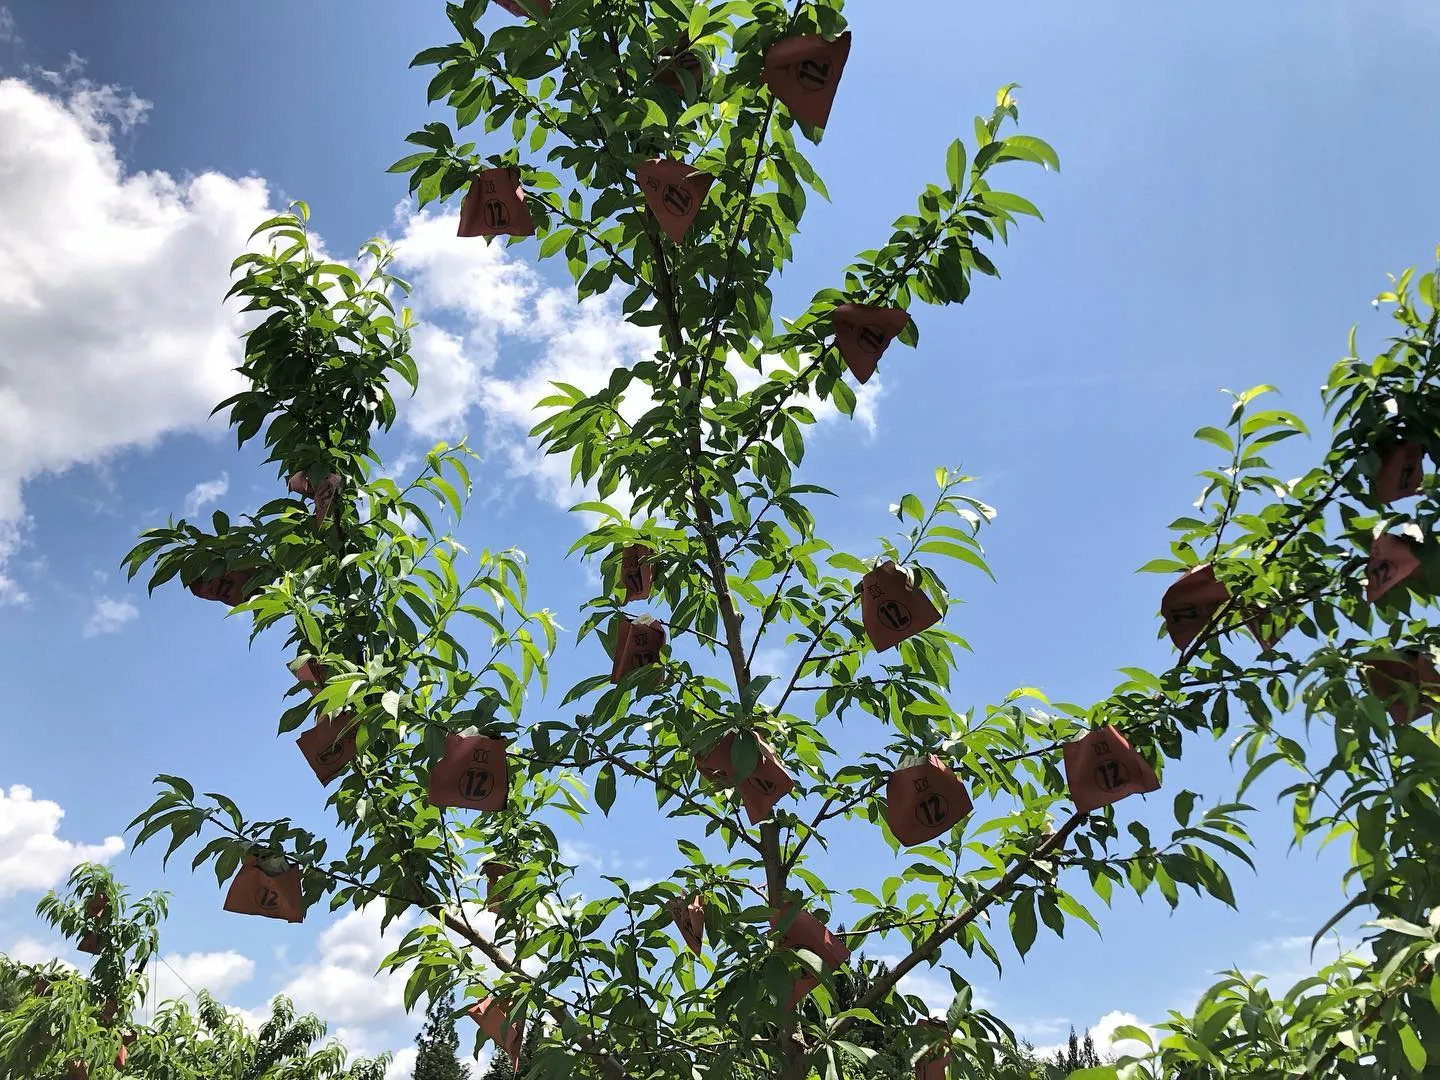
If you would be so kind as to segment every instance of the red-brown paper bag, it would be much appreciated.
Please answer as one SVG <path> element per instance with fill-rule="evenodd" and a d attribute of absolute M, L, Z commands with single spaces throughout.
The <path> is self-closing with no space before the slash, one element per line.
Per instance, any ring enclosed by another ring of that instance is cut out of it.
<path fill-rule="evenodd" d="M 1396 586 L 1411 578 L 1420 570 L 1421 564 L 1415 550 L 1414 542 L 1407 537 L 1383 534 L 1373 540 L 1366 575 L 1366 597 L 1369 602 L 1374 603 Z"/>
<path fill-rule="evenodd" d="M 687 901 L 678 898 L 670 900 L 667 904 L 667 909 L 679 931 L 687 947 L 697 955 L 701 955 L 703 944 L 705 907 L 703 897 L 696 895 Z"/>
<path fill-rule="evenodd" d="M 304 915 L 299 869 L 286 865 L 283 859 L 263 859 L 252 855 L 232 880 L 223 905 L 224 911 L 284 920 L 293 923 L 302 923 Z"/>
<path fill-rule="evenodd" d="M 848 304 L 837 305 L 832 313 L 831 323 L 836 345 L 849 370 L 860 384 L 864 384 L 873 376 L 879 360 L 889 345 L 905 328 L 909 322 L 908 313 L 901 308 Z"/>
<path fill-rule="evenodd" d="M 108 895 L 102 891 L 97 891 L 88 898 L 85 905 L 85 915 L 92 919 L 99 919 L 104 915 L 108 907 Z"/>
<path fill-rule="evenodd" d="M 82 936 L 77 946 L 79 952 L 91 955 L 99 955 L 102 951 L 102 942 L 97 932 L 89 931 Z"/>
<path fill-rule="evenodd" d="M 309 729 L 296 739 L 296 743 L 322 785 L 326 786 L 343 772 L 355 758 L 357 751 L 352 712 L 347 711 L 335 717 L 323 716 Z"/>
<path fill-rule="evenodd" d="M 289 663 L 288 667 L 299 683 L 304 684 L 313 696 L 324 686 L 327 677 L 324 667 L 312 658 L 302 660 L 298 658 Z"/>
<path fill-rule="evenodd" d="M 516 170 L 511 168 L 482 170 L 471 182 L 462 202 L 457 236 L 464 237 L 509 235 L 514 236 L 529 236 L 535 233 L 535 227 L 524 200 L 524 195 Z"/>
<path fill-rule="evenodd" d="M 1401 443 L 1388 451 L 1384 456 L 1375 480 L 1374 493 L 1380 504 L 1387 505 L 1419 493 L 1423 477 L 1424 449 L 1419 443 Z"/>
<path fill-rule="evenodd" d="M 1440 678 L 1428 653 L 1417 650 L 1405 650 L 1399 658 L 1380 656 L 1365 661 L 1364 678 L 1370 692 L 1387 700 L 1387 712 L 1395 725 L 1404 725 L 1434 712 L 1434 701 L 1431 695 L 1440 691 Z M 1413 706 L 1405 693 L 1406 686 L 1410 688 L 1415 699 Z"/>
<path fill-rule="evenodd" d="M 903 573 L 892 560 L 877 567 L 866 574 L 861 581 L 863 625 L 875 651 L 883 652 L 936 624 L 940 619 L 940 614 L 926 595 L 918 588 L 912 587 Z"/>
<path fill-rule="evenodd" d="M 323 525 L 330 514 L 336 496 L 342 485 L 341 478 L 336 474 L 329 474 L 321 482 L 317 491 L 303 471 L 290 475 L 288 482 L 289 490 L 306 498 L 314 498 L 313 517 L 317 526 Z"/>
<path fill-rule="evenodd" d="M 655 72 L 654 81 L 670 89 L 688 103 L 692 102 L 704 85 L 706 66 L 699 54 L 684 47 L 676 56 L 676 50 L 666 50 L 660 54 L 660 63 Z M 687 77 L 691 85 L 686 87 Z"/>
<path fill-rule="evenodd" d="M 851 33 L 847 30 L 832 42 L 819 35 L 802 35 L 777 41 L 767 51 L 764 61 L 764 81 L 776 97 L 785 104 L 796 118 L 810 125 L 822 128 L 826 126 L 851 45 Z"/>
<path fill-rule="evenodd" d="M 248 570 L 234 569 L 217 576 L 191 582 L 188 587 L 197 598 L 225 603 L 228 606 L 235 606 L 247 599 L 246 586 L 252 573 Z"/>
<path fill-rule="evenodd" d="M 811 913 L 802 910 L 787 929 L 781 939 L 781 947 L 788 949 L 806 949 L 814 953 L 821 959 L 823 969 L 829 971 L 847 962 L 851 953 L 839 938 L 835 936 Z M 789 1005 L 793 1007 L 819 985 L 818 979 L 808 971 L 794 981 Z M 772 930 L 777 929 L 789 908 L 771 914 L 770 922 Z"/>
<path fill-rule="evenodd" d="M 942 1034 L 935 1044 L 931 1053 L 917 1062 L 915 1072 L 916 1080 L 946 1080 L 950 1063 L 949 1044 L 949 1032 L 944 1023 L 934 1019 L 921 1019 L 916 1026 L 923 1029 L 938 1029 Z"/>
<path fill-rule="evenodd" d="M 754 772 L 740 784 L 741 798 L 748 818 L 752 824 L 758 825 L 769 817 L 775 805 L 794 790 L 794 780 L 781 764 L 771 748 L 761 740 L 760 745 L 761 752 L 760 760 Z"/>
<path fill-rule="evenodd" d="M 515 868 L 507 864 L 495 861 L 487 861 L 482 868 L 487 880 L 487 909 L 497 913 L 500 909 L 499 901 L 493 896 L 498 884 L 504 876 L 514 872 Z"/>
<path fill-rule="evenodd" d="M 664 159 L 654 159 L 637 166 L 636 175 L 648 206 L 666 234 L 677 244 L 681 243 L 699 212 L 713 179 L 709 174 L 696 170 L 683 162 Z"/>
<path fill-rule="evenodd" d="M 950 830 L 973 811 L 972 802 L 963 784 L 946 764 L 933 754 L 927 756 L 923 762 L 896 770 L 889 778 L 887 785 L 887 821 L 892 832 L 903 846 L 911 846 L 929 841 Z"/>
<path fill-rule="evenodd" d="M 618 684 L 624 676 L 642 667 L 657 663 L 666 639 L 663 624 L 657 620 L 643 618 L 632 620 L 621 617 L 617 631 L 614 656 L 610 682 Z"/>
<path fill-rule="evenodd" d="M 1104 806 L 1112 804 L 1130 795 L 1147 793 L 1159 790 L 1160 785 L 1152 767 L 1113 726 L 1106 724 L 1062 748 L 1069 792 L 1078 812 L 1087 813 Z"/>
<path fill-rule="evenodd" d="M 1291 616 L 1283 611 L 1271 613 L 1268 608 L 1257 607 L 1251 609 L 1246 618 L 1246 627 L 1264 652 L 1272 650 L 1289 630 L 1293 621 Z"/>
<path fill-rule="evenodd" d="M 653 554 L 646 545 L 636 544 L 627 546 L 622 550 L 621 569 L 621 582 L 625 589 L 624 604 L 650 598 L 653 587 L 654 569 L 651 559 Z"/>
<path fill-rule="evenodd" d="M 446 737 L 443 757 L 431 770 L 428 788 L 428 801 L 435 806 L 448 806 L 483 811 L 499 811 L 504 810 L 508 799 L 508 776 L 506 740 L 481 736 L 463 736 L 449 733 Z"/>
<path fill-rule="evenodd" d="M 489 995 L 469 1009 L 467 1014 L 479 1027 L 484 1035 L 509 1055 L 514 1070 L 518 1073 L 519 1057 L 524 1035 L 524 1022 L 518 1019 L 513 1022 L 508 1020 L 509 1004 Z"/>
<path fill-rule="evenodd" d="M 762 738 L 758 738 L 758 759 L 755 769 L 740 786 L 742 799 L 747 815 L 753 825 L 765 819 L 776 804 L 793 790 L 795 783 L 770 745 Z M 736 735 L 732 732 L 721 739 L 711 751 L 697 758 L 697 768 L 707 780 L 719 787 L 732 788 L 737 786 L 731 753 Z"/>
<path fill-rule="evenodd" d="M 528 17 L 528 13 L 524 10 L 516 0 L 494 0 L 498 5 L 508 12 L 518 17 Z M 543 15 L 549 15 L 551 11 L 551 0 L 535 0 L 537 6 Z"/>
<path fill-rule="evenodd" d="M 1217 580 L 1211 564 L 1201 564 L 1186 572 L 1168 587 L 1162 599 L 1161 611 L 1170 637 L 1176 647 L 1183 650 L 1201 633 L 1220 606 L 1229 599 L 1229 592 L 1225 585 Z"/>

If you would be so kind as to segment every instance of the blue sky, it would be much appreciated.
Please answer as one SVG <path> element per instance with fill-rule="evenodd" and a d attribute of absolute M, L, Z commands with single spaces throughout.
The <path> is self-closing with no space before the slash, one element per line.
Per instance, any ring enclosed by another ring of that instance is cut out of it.
<path fill-rule="evenodd" d="M 344 255 L 377 230 L 401 241 L 427 328 L 416 341 L 431 377 L 388 448 L 403 457 L 441 436 L 467 433 L 486 458 L 462 538 L 529 551 L 533 592 L 573 626 L 586 570 L 562 559 L 577 526 L 560 511 L 569 493 L 523 444 L 526 411 L 549 375 L 595 375 L 645 347 L 601 309 L 575 310 L 562 282 L 527 269 L 533 243 L 505 255 L 452 241 L 453 223 L 403 210 L 404 179 L 383 173 L 425 118 L 424 74 L 405 70 L 414 51 L 450 38 L 441 5 L 311 0 L 303 23 L 279 0 L 221 6 L 150 0 L 75 9 L 38 0 L 10 0 L 1 38 L 0 128 L 0 347 L 0 650 L 8 672 L 0 781 L 0 949 L 42 952 L 51 944 L 29 915 L 39 891 L 93 845 L 134 885 L 177 894 L 164 944 L 177 969 L 253 1009 L 283 987 L 370 1051 L 406 1046 L 415 1027 L 367 977 L 380 950 L 364 917 L 284 926 L 223 915 L 215 880 L 105 845 L 150 797 L 150 777 L 165 770 L 237 796 L 253 813 L 322 822 L 305 766 L 272 726 L 289 679 L 273 643 L 247 648 L 244 625 L 169 588 L 150 598 L 115 575 L 136 532 L 193 502 L 240 510 L 269 495 L 271 479 L 203 418 L 223 392 L 237 324 L 219 305 L 229 261 L 266 208 L 305 197 L 328 249 Z M 1013 185 L 1046 213 L 994 256 L 1004 280 L 982 282 L 964 307 L 918 312 L 923 347 L 889 354 L 856 422 L 822 422 L 805 471 L 843 494 L 846 513 L 827 516 L 829 538 L 867 554 L 892 500 L 928 488 L 935 465 L 963 466 L 1000 516 L 983 538 L 999 583 L 954 574 L 951 589 L 967 601 L 949 620 L 977 651 L 962 662 L 957 701 L 981 705 L 1022 684 L 1080 703 L 1106 694 L 1120 665 L 1164 666 L 1171 651 L 1156 635 L 1161 580 L 1133 570 L 1166 550 L 1165 524 L 1188 509 L 1211 457 L 1190 432 L 1226 416 L 1217 388 L 1276 383 L 1288 408 L 1318 420 L 1318 388 L 1353 322 L 1372 344 L 1386 329 L 1368 303 L 1391 271 L 1428 260 L 1440 235 L 1434 198 L 1433 69 L 1440 15 L 1424 0 L 1279 0 L 1265 5 L 1031 4 L 999 10 L 940 0 L 854 1 L 849 13 L 856 41 L 826 140 L 813 156 L 835 201 L 813 204 L 776 306 L 797 307 L 910 208 L 917 189 L 943 175 L 944 149 L 1005 82 L 1018 82 L 1024 129 L 1057 147 L 1063 172 L 1015 171 Z M 1119 899 L 1103 936 L 1046 937 L 1004 976 L 961 962 L 991 1005 L 1040 1044 L 1120 1010 L 1150 1021 L 1191 1002 L 1216 969 L 1232 963 L 1294 977 L 1306 961 L 1296 944 L 1340 905 L 1338 857 L 1290 853 L 1284 812 L 1257 819 L 1264 870 L 1235 872 L 1240 913 L 1188 899 L 1177 912 Z M 653 877 L 669 869 L 643 798 L 571 839 L 595 870 Z M 1221 748 L 1198 750 L 1166 779 L 1216 797 L 1234 788 Z M 594 648 L 562 642 L 554 685 L 594 673 Z M 1126 802 L 1119 817 L 1165 824 L 1169 798 Z M 1279 470 L 1297 473 L 1322 447 L 1292 440 Z M 856 868 L 836 859 L 827 869 L 857 885 Z"/>

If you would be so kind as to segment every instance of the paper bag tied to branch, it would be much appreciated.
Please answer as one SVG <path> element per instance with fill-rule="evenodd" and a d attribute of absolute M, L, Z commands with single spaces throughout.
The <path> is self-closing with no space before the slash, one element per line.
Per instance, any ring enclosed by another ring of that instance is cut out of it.
<path fill-rule="evenodd" d="M 864 384 L 873 376 L 879 361 L 890 344 L 905 328 L 909 321 L 908 313 L 901 308 L 848 304 L 841 304 L 832 311 L 831 321 L 836 345 L 849 370 L 859 383 Z"/>
<path fill-rule="evenodd" d="M 636 175 L 648 207 L 670 239 L 677 244 L 681 243 L 697 216 L 714 178 L 682 162 L 668 159 L 653 159 L 637 166 Z"/>
<path fill-rule="evenodd" d="M 322 785 L 327 785 L 342 773 L 354 759 L 357 753 L 353 712 L 347 711 L 334 716 L 323 716 L 317 719 L 316 724 L 296 738 L 296 743 Z"/>
<path fill-rule="evenodd" d="M 666 639 L 664 627 L 658 620 L 648 619 L 644 621 L 627 619 L 621 617 L 617 630 L 610 682 L 618 684 L 625 675 L 640 668 L 657 663 Z"/>
<path fill-rule="evenodd" d="M 224 902 L 224 911 L 284 920 L 293 923 L 303 922 L 304 913 L 299 869 L 286 864 L 283 859 L 265 859 L 252 855 L 232 880 Z"/>
<path fill-rule="evenodd" d="M 823 969 L 830 971 L 847 962 L 850 957 L 850 951 L 839 938 L 831 934 L 821 921 L 808 911 L 800 911 L 781 938 L 781 947 L 788 949 L 807 949 L 821 958 Z M 820 982 L 815 975 L 807 971 L 793 982 L 789 1004 L 791 1008 L 810 993 Z M 784 915 L 788 912 L 788 908 L 772 913 L 770 920 L 772 930 L 778 928 Z"/>
<path fill-rule="evenodd" d="M 948 766 L 935 755 L 928 755 L 923 762 L 893 771 L 887 783 L 887 822 L 897 839 L 906 847 L 929 841 L 950 830 L 973 810 L 972 802 L 963 784 Z"/>
<path fill-rule="evenodd" d="M 188 587 L 197 598 L 224 603 L 228 606 L 235 606 L 247 599 L 247 584 L 251 576 L 250 570 L 234 569 L 213 577 L 192 581 Z"/>
<path fill-rule="evenodd" d="M 1062 748 L 1069 792 L 1078 812 L 1088 812 L 1116 802 L 1130 795 L 1148 793 L 1159 789 L 1160 785 L 1153 768 L 1129 743 L 1117 729 L 1108 724 L 1094 730 Z"/>
<path fill-rule="evenodd" d="M 940 614 L 924 592 L 910 584 L 903 572 L 891 560 L 865 574 L 861 582 L 862 604 L 862 619 L 867 635 L 876 651 L 886 651 L 902 641 L 931 627 L 940 620 Z"/>
<path fill-rule="evenodd" d="M 533 236 L 536 229 L 526 205 L 517 170 L 509 167 L 480 171 L 471 182 L 462 203 L 457 233 L 458 237 L 495 236 Z"/>
<path fill-rule="evenodd" d="M 519 1058 L 524 1035 L 524 1022 L 518 1019 L 512 1022 L 508 1018 L 509 1004 L 492 996 L 483 999 L 466 1012 L 479 1027 L 483 1034 L 510 1057 L 513 1069 L 518 1073 Z"/>
<path fill-rule="evenodd" d="M 696 895 L 687 900 L 676 898 L 667 903 L 667 909 L 688 948 L 697 955 L 701 953 L 703 945 L 705 904 L 702 896 Z"/>
<path fill-rule="evenodd" d="M 646 599 L 651 596 L 654 578 L 653 553 L 646 545 L 636 544 L 627 546 L 622 550 L 621 563 L 621 582 L 625 590 L 624 604 Z"/>
<path fill-rule="evenodd" d="M 1162 599 L 1161 610 L 1170 638 L 1178 649 L 1185 649 L 1209 623 L 1214 614 L 1229 598 L 1229 590 L 1215 576 L 1213 568 L 1210 564 L 1203 564 L 1190 569 L 1168 587 Z"/>
<path fill-rule="evenodd" d="M 826 127 L 851 46 L 851 34 L 848 29 L 832 42 L 819 35 L 801 35 L 778 40 L 767 51 L 764 60 L 764 81 L 776 98 L 783 102 L 796 118 L 815 127 Z"/>
<path fill-rule="evenodd" d="M 431 769 L 428 786 L 428 800 L 431 805 L 493 812 L 505 809 L 508 797 L 508 773 L 506 739 L 448 734 L 442 759 Z"/>
<path fill-rule="evenodd" d="M 1402 443 L 1390 449 L 1382 458 L 1381 465 L 1375 479 L 1374 492 L 1376 498 L 1383 506 L 1420 493 L 1423 476 L 1424 449 L 1419 443 Z"/>
<path fill-rule="evenodd" d="M 1393 723 L 1403 725 L 1430 714 L 1435 710 L 1433 695 L 1440 690 L 1440 678 L 1428 653 L 1420 650 L 1407 650 L 1396 656 L 1375 656 L 1366 660 L 1363 671 L 1366 684 L 1373 694 L 1386 700 L 1387 711 Z"/>
<path fill-rule="evenodd" d="M 1415 545 L 1411 538 L 1389 534 L 1382 534 L 1373 540 L 1366 572 L 1366 598 L 1373 604 L 1397 586 L 1415 576 L 1421 567 Z"/>

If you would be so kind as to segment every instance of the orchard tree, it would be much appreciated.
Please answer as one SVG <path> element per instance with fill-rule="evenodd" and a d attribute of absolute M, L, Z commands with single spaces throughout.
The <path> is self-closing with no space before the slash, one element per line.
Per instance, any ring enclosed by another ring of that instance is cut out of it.
<path fill-rule="evenodd" d="M 425 1027 L 416 1040 L 418 1052 L 411 1080 L 469 1080 L 469 1067 L 459 1061 L 458 1054 L 459 1040 L 455 1025 L 453 992 L 433 999 L 427 1012 Z"/>
<path fill-rule="evenodd" d="M 123 886 L 101 865 L 82 864 L 71 874 L 65 893 L 50 892 L 36 907 L 40 917 L 95 959 L 88 975 L 57 961 L 26 965 L 0 955 L 0 1075 L 45 1080 L 87 1080 L 131 1074 L 153 1080 L 383 1080 L 389 1058 L 347 1060 L 346 1050 L 334 1040 L 317 1049 L 326 1026 L 313 1015 L 297 1016 L 289 1000 L 277 997 L 265 1022 L 252 1034 L 230 1011 L 201 989 L 194 1011 L 183 1001 L 154 1002 L 151 980 L 159 957 L 159 929 L 168 908 L 165 894 L 153 892 L 132 902 Z M 143 1022 L 147 998 L 152 1008 L 153 1021 Z"/>
<path fill-rule="evenodd" d="M 373 440 L 395 421 L 394 387 L 423 378 L 409 352 L 411 319 L 384 243 L 368 243 L 354 266 L 326 260 L 311 241 L 304 204 L 261 225 L 262 246 L 240 257 L 233 291 L 257 319 L 245 342 L 245 390 L 222 403 L 241 446 L 258 440 L 276 477 L 276 498 L 243 515 L 150 530 L 126 562 L 132 575 L 153 561 L 152 588 L 172 580 L 282 636 L 294 659 L 295 701 L 278 716 L 331 793 L 282 791 L 258 813 L 173 776 L 138 820 L 137 843 L 168 831 L 172 851 L 205 834 L 193 865 L 212 865 L 232 911 L 297 920 L 320 901 L 422 916 L 385 965 L 409 971 L 406 1007 L 460 990 L 480 1031 L 516 1064 L 530 1032 L 529 1077 L 808 1079 L 860 1075 L 883 1051 L 924 1076 L 991 1076 L 1026 1065 L 1009 1027 L 974 1003 L 969 977 L 1005 932 L 1023 957 L 1042 927 L 1059 936 L 1123 888 L 1178 904 L 1182 887 L 1232 904 L 1228 868 L 1249 861 L 1243 802 L 1167 792 L 1174 827 L 1141 822 L 1166 771 L 1194 736 L 1231 737 L 1251 782 L 1268 768 L 1292 768 L 1296 831 L 1352 841 L 1355 898 L 1341 915 L 1379 914 L 1375 964 L 1346 965 L 1280 1000 L 1232 979 L 1211 992 L 1193 1018 L 1175 1017 L 1149 1059 L 1086 1068 L 1084 1075 L 1361 1075 L 1423 1068 L 1433 930 L 1434 738 L 1413 720 L 1433 676 L 1423 601 L 1439 570 L 1427 539 L 1435 510 L 1420 458 L 1440 450 L 1432 394 L 1434 275 L 1396 283 L 1402 336 L 1373 363 L 1353 354 L 1330 374 L 1333 449 L 1298 481 L 1271 476 L 1266 448 L 1306 430 L 1294 414 L 1256 406 L 1266 387 L 1235 394 L 1228 424 L 1199 432 L 1223 454 L 1194 512 L 1178 519 L 1157 602 L 1177 655 L 1163 671 L 1132 667 L 1112 695 L 1089 706 L 1050 703 L 1033 688 L 978 706 L 953 684 L 963 640 L 947 622 L 953 588 L 987 568 L 978 537 L 994 511 L 965 492 L 969 477 L 942 466 L 929 495 L 896 491 L 892 531 L 866 550 L 841 550 L 820 536 L 816 510 L 832 494 L 798 476 L 817 406 L 849 414 L 876 365 L 940 363 L 917 348 L 927 307 L 964 302 L 1031 201 L 996 186 L 1019 166 L 1059 167 L 1048 144 L 1020 132 L 1012 87 L 965 138 L 936 145 L 937 181 L 848 267 L 807 268 L 826 283 L 803 310 L 774 313 L 770 279 L 789 262 L 808 197 L 826 190 L 804 154 L 806 141 L 865 138 L 847 124 L 842 0 L 513 0 L 446 5 L 457 38 L 415 58 L 438 68 L 428 94 L 454 112 L 408 137 L 420 150 L 398 162 L 421 206 L 460 195 L 460 235 L 564 258 L 578 297 L 613 296 L 629 322 L 654 331 L 655 352 L 593 392 L 561 383 L 537 405 L 536 444 L 594 494 L 575 508 L 576 551 L 601 562 L 605 585 L 581 607 L 574 640 L 596 673 L 544 700 L 557 617 L 529 605 L 524 556 L 509 548 L 466 552 L 451 534 L 470 494 L 469 450 L 439 445 L 404 484 L 387 474 Z M 657 812 L 685 831 L 666 879 L 578 895 L 553 827 L 567 816 L 594 829 L 623 797 L 627 813 Z M 852 829 L 872 829 L 903 856 L 886 872 L 864 862 L 823 878 L 814 856 Z M 947 970 L 956 995 L 941 1020 L 899 982 L 922 965 Z M 856 996 L 843 993 L 851 950 L 881 945 L 901 958 Z M 863 721 L 868 750 L 842 759 L 830 739 L 846 715 Z M 789 672 L 756 671 L 765 648 L 799 654 Z M 1320 752 L 1298 735 L 1323 728 Z"/>

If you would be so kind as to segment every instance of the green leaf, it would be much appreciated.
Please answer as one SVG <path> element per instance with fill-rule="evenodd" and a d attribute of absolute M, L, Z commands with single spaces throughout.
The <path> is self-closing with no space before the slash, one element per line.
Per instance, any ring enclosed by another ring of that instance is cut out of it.
<path fill-rule="evenodd" d="M 1004 139 L 1002 157 L 1013 157 L 1041 164 L 1048 170 L 1057 172 L 1061 169 L 1058 156 L 1052 147 L 1043 140 L 1033 136 L 1021 135 L 1013 135 Z"/>
<path fill-rule="evenodd" d="M 1009 923 L 1012 937 L 1018 953 L 1023 957 L 1034 943 L 1037 931 L 1037 924 L 1033 892 L 1027 890 L 1018 895 L 1010 908 Z"/>
<path fill-rule="evenodd" d="M 614 803 L 616 795 L 616 773 L 612 764 L 606 763 L 599 771 L 595 782 L 594 793 L 595 803 L 607 816 Z"/>
<path fill-rule="evenodd" d="M 1424 1069 L 1428 1059 L 1427 1053 L 1414 1029 L 1409 1024 L 1405 1024 L 1399 1028 L 1399 1037 L 1402 1050 L 1409 1065 L 1414 1072 L 1419 1073 Z"/>
<path fill-rule="evenodd" d="M 1194 433 L 1194 438 L 1212 443 L 1227 453 L 1234 453 L 1234 444 L 1229 434 L 1215 427 L 1206 425 L 1200 428 Z"/>
<path fill-rule="evenodd" d="M 963 186 L 966 163 L 966 150 L 962 141 L 957 137 L 951 144 L 947 152 L 946 165 L 947 177 L 952 188 L 959 191 Z"/>

